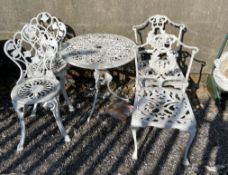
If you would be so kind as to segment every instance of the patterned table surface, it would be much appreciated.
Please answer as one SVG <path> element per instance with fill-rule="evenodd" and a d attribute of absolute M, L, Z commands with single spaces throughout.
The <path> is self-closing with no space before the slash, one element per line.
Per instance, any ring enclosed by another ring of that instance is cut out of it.
<path fill-rule="evenodd" d="M 90 69 L 106 69 L 118 67 L 124 65 L 133 60 L 135 56 L 134 49 L 135 43 L 131 40 L 123 36 L 118 35 L 114 34 L 87 34 L 85 35 L 80 35 L 71 39 L 66 42 L 67 47 L 61 51 L 61 54 L 66 61 L 73 66 Z"/>

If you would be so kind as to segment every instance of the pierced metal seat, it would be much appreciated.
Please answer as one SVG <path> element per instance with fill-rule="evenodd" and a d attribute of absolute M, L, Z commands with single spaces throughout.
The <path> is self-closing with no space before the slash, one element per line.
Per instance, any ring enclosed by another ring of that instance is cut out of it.
<path fill-rule="evenodd" d="M 50 33 L 57 41 L 58 43 L 58 51 L 56 55 L 56 58 L 52 60 L 52 63 L 50 68 L 55 75 L 59 78 L 61 86 L 61 93 L 63 94 L 65 101 L 66 105 L 69 107 L 69 111 L 74 111 L 74 108 L 71 103 L 66 92 L 65 87 L 65 77 L 67 65 L 67 63 L 62 57 L 60 53 L 59 55 L 59 51 L 61 51 L 63 43 L 63 41 L 66 35 L 66 27 L 64 23 L 58 20 L 58 18 L 46 12 L 41 12 L 35 17 L 30 20 L 30 24 L 34 25 L 42 31 Z M 41 63 L 37 62 L 33 64 L 32 64 L 30 69 L 34 69 L 38 68 L 36 67 Z M 31 115 L 35 115 L 36 108 L 36 104 L 33 111 Z M 47 65 L 48 69 L 50 65 L 48 62 L 50 62 L 51 61 L 47 60 Z"/>
<path fill-rule="evenodd" d="M 169 88 L 171 89 L 157 87 L 149 89 L 147 88 L 142 91 L 146 94 L 139 95 L 140 99 L 137 106 L 137 110 L 134 111 L 133 117 L 131 125 L 134 127 L 138 127 L 155 126 L 161 128 L 174 128 L 179 129 L 184 131 L 190 129 L 195 129 L 196 122 L 187 96 L 178 90 Z"/>
<path fill-rule="evenodd" d="M 16 99 L 18 103 L 22 103 L 27 105 L 32 104 L 36 103 L 35 102 L 39 103 L 43 103 L 45 102 L 45 98 L 50 98 L 48 99 L 55 97 L 58 93 L 60 89 L 60 85 L 58 80 L 54 79 L 50 79 L 39 77 L 41 78 L 36 77 L 35 78 L 31 78 L 18 85 L 14 87 L 11 93 L 12 95 L 11 94 L 12 99 Z"/>
<path fill-rule="evenodd" d="M 19 118 L 20 122 L 21 130 L 21 134 L 20 143 L 18 144 L 17 151 L 21 151 L 23 148 L 25 137 L 25 128 L 24 113 L 24 109 L 26 105 L 42 104 L 44 108 L 49 108 L 53 113 L 60 131 L 64 138 L 66 142 L 71 141 L 65 130 L 62 124 L 60 116 L 57 98 L 59 94 L 60 90 L 60 84 L 51 70 L 47 67 L 47 60 L 50 60 L 49 67 L 51 67 L 52 61 L 55 57 L 58 48 L 57 41 L 49 34 L 39 30 L 36 26 L 30 24 L 26 24 L 20 32 L 15 33 L 14 38 L 7 41 L 4 46 L 4 51 L 7 56 L 19 67 L 20 71 L 20 76 L 15 86 L 12 90 L 11 95 L 13 106 Z M 40 65 L 36 68 L 38 69 L 30 70 L 28 69 L 38 58 Z"/>
<path fill-rule="evenodd" d="M 196 121 L 189 100 L 185 91 L 188 85 L 188 79 L 194 56 L 198 52 L 198 48 L 186 45 L 180 41 L 180 33 L 178 38 L 174 35 L 166 33 L 164 29 L 165 24 L 168 22 L 168 18 L 157 14 L 155 17 L 150 17 L 149 20 L 151 22 L 152 28 L 148 35 L 145 43 L 137 46 L 135 64 L 136 62 L 136 90 L 134 108 L 132 115 L 131 125 L 135 148 L 133 155 L 133 159 L 137 159 L 137 144 L 136 133 L 139 127 L 143 127 L 152 126 L 160 128 L 173 128 L 188 132 L 190 135 L 185 151 L 183 163 L 185 165 L 189 164 L 187 154 L 196 132 Z M 185 77 L 177 63 L 178 53 L 180 52 L 180 48 L 186 48 L 191 51 L 191 56 Z M 159 20 L 161 24 L 157 25 L 152 24 Z M 147 58 L 142 58 L 142 53 L 147 54 Z M 158 33 L 151 32 L 158 30 Z M 183 28 L 181 27 L 181 33 Z"/>

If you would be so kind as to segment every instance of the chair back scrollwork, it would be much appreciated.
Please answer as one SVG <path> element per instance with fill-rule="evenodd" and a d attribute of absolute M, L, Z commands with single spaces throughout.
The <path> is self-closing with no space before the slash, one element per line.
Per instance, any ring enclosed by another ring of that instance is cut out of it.
<path fill-rule="evenodd" d="M 151 28 L 147 36 L 148 36 L 147 38 L 151 36 L 151 35 L 155 35 L 160 34 L 167 33 L 166 30 L 166 26 L 168 23 L 172 26 L 179 29 L 178 38 L 180 41 L 186 28 L 184 24 L 179 24 L 172 21 L 166 16 L 162 15 L 154 15 L 150 17 L 143 23 L 138 25 L 134 25 L 132 29 L 133 29 L 135 36 L 135 40 L 137 44 L 142 44 L 144 43 L 139 43 L 138 38 L 138 36 L 143 37 L 140 35 L 142 30 L 146 29 L 147 26 L 150 26 Z M 142 38 L 141 39 L 142 41 Z"/>
<path fill-rule="evenodd" d="M 64 23 L 58 20 L 58 18 L 46 12 L 41 12 L 35 17 L 31 19 L 30 23 L 37 26 L 40 30 L 45 30 L 43 31 L 48 32 L 52 34 L 59 43 L 61 43 L 64 39 L 66 35 L 66 27 Z"/>
<path fill-rule="evenodd" d="M 4 46 L 4 51 L 7 56 L 19 67 L 20 71 L 20 76 L 17 82 L 17 84 L 19 84 L 24 81 L 25 78 L 32 77 L 40 76 L 51 75 L 50 71 L 48 68 L 47 64 L 51 64 L 51 60 L 53 60 L 56 56 L 56 55 L 58 48 L 58 44 L 54 37 L 52 36 L 48 33 L 44 31 L 41 31 L 37 26 L 29 24 L 26 24 L 22 29 L 20 32 L 16 32 L 13 38 L 7 41 Z M 36 70 L 31 70 L 29 65 L 34 64 L 36 63 L 40 65 L 36 67 Z"/>

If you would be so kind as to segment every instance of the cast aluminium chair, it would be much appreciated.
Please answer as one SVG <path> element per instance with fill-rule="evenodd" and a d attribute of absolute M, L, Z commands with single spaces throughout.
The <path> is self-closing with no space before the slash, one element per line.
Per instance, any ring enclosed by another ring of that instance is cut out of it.
<path fill-rule="evenodd" d="M 228 38 L 228 32 L 225 36 L 223 41 L 218 52 L 217 57 L 214 62 L 214 66 L 213 66 L 211 75 L 208 76 L 208 88 L 212 96 L 216 102 L 219 108 L 221 107 L 221 93 L 224 92 L 228 92 L 228 51 L 224 52 L 224 49 L 226 45 Z"/>
<path fill-rule="evenodd" d="M 187 156 L 190 146 L 195 136 L 196 130 L 196 121 L 188 98 L 185 91 L 188 85 L 188 79 L 194 56 L 198 52 L 198 48 L 187 45 L 183 43 L 174 35 L 165 33 L 161 33 L 156 35 L 150 35 L 147 39 L 146 43 L 137 47 L 135 64 L 136 62 L 136 91 L 131 123 L 133 138 L 135 147 L 133 155 L 133 159 L 137 159 L 137 146 L 136 133 L 139 127 L 145 127 L 152 126 L 160 128 L 172 128 L 187 132 L 190 134 L 188 142 L 185 151 L 183 164 L 188 166 L 189 162 Z M 179 46 L 184 47 L 191 51 L 191 56 L 186 75 L 183 74 L 177 63 L 177 54 L 176 47 Z M 149 49 L 145 49 L 144 52 L 149 54 L 149 60 L 142 59 L 140 49 L 139 48 L 149 46 Z"/>
<path fill-rule="evenodd" d="M 66 35 L 66 27 L 64 23 L 60 21 L 54 16 L 46 12 L 41 12 L 35 17 L 30 20 L 30 24 L 36 25 L 42 31 L 50 33 L 58 42 L 58 51 L 56 55 L 56 58 L 52 60 L 51 66 L 48 62 L 47 66 L 53 71 L 56 76 L 60 81 L 61 87 L 61 93 L 63 94 L 65 101 L 66 105 L 69 107 L 69 111 L 74 111 L 74 108 L 71 103 L 66 92 L 65 87 L 65 77 L 67 65 L 66 61 L 65 61 L 59 53 L 59 52 L 64 46 L 63 41 Z M 32 116 L 35 115 L 37 104 L 35 104 L 33 109 Z M 38 64 L 34 64 L 30 66 L 35 70 Z"/>
<path fill-rule="evenodd" d="M 26 24 L 20 32 L 15 33 L 14 37 L 6 42 L 4 46 L 4 51 L 7 56 L 19 67 L 20 71 L 20 76 L 16 84 L 12 90 L 11 95 L 13 106 L 19 118 L 21 130 L 21 136 L 20 141 L 17 148 L 17 151 L 21 151 L 23 148 L 25 137 L 25 131 L 24 110 L 25 106 L 30 105 L 38 104 L 42 104 L 44 108 L 49 108 L 53 113 L 60 131 L 64 138 L 66 142 L 71 141 L 65 130 L 62 124 L 59 111 L 59 107 L 57 99 L 60 89 L 60 84 L 52 72 L 49 65 L 47 67 L 47 63 L 51 65 L 56 55 L 58 47 L 57 41 L 49 34 L 39 30 L 36 26 L 32 25 Z M 36 69 L 29 69 L 30 65 L 35 63 L 39 63 Z"/>

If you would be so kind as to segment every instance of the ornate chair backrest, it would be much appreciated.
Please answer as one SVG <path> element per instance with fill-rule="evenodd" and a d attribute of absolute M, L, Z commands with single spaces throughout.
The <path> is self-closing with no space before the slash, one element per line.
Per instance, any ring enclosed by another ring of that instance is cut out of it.
<path fill-rule="evenodd" d="M 176 49 L 177 45 L 184 47 L 190 50 L 191 50 L 191 55 L 188 66 L 187 71 L 187 72 L 184 78 L 188 80 L 193 60 L 195 55 L 198 51 L 198 48 L 187 45 L 182 42 L 174 35 L 165 33 L 160 33 L 162 34 L 153 35 L 145 44 L 141 45 L 139 45 L 136 54 L 136 61 L 135 59 L 136 67 L 136 89 L 138 85 L 139 87 L 139 78 L 142 79 L 147 79 L 154 78 L 154 76 L 151 76 L 151 70 L 155 71 L 155 74 L 160 76 L 156 76 L 157 78 L 159 77 L 163 79 L 167 78 L 165 76 L 170 77 L 170 74 L 173 80 L 177 80 L 179 75 L 181 74 L 175 74 L 175 69 L 178 65 L 177 64 L 176 56 L 177 57 Z M 151 54 L 149 59 L 146 63 L 139 59 L 138 54 L 140 53 L 140 49 L 138 49 L 147 45 L 152 49 L 149 49 L 145 51 L 150 54 Z M 186 86 L 181 89 L 185 91 Z"/>
<path fill-rule="evenodd" d="M 42 31 L 36 26 L 30 24 L 26 24 L 22 29 L 20 32 L 16 32 L 14 35 L 13 39 L 8 40 L 5 44 L 4 47 L 4 51 L 7 56 L 19 67 L 20 71 L 20 76 L 17 82 L 17 84 L 19 84 L 29 77 L 37 77 L 49 75 L 53 76 L 52 75 L 52 74 L 48 68 L 47 64 L 53 64 L 49 61 L 55 58 L 58 48 L 58 44 L 54 37 L 53 37 L 48 33 L 44 31 Z M 39 66 L 37 66 L 36 70 L 29 70 L 29 64 L 39 63 Z"/>
<path fill-rule="evenodd" d="M 166 33 L 166 24 L 168 24 L 168 23 L 173 26 L 177 28 L 179 28 L 178 39 L 181 41 L 182 36 L 185 29 L 185 25 L 183 24 L 179 24 L 172 21 L 166 16 L 162 15 L 156 15 L 149 17 L 144 23 L 137 25 L 133 26 L 133 30 L 135 35 L 135 40 L 137 44 L 143 44 L 141 33 L 141 31 L 145 29 L 146 27 L 150 25 L 151 26 L 151 30 L 149 32 L 147 36 L 148 36 L 147 38 L 151 36 L 151 35 L 155 35 L 159 33 Z M 138 39 L 138 35 L 140 34 L 141 43 L 139 43 Z"/>
<path fill-rule="evenodd" d="M 31 19 L 30 23 L 34 25 L 37 25 L 37 27 L 46 32 L 48 32 L 52 34 L 58 42 L 61 48 L 61 43 L 64 39 L 66 35 L 66 27 L 64 23 L 58 20 L 58 18 L 46 12 L 41 12 L 35 17 Z"/>

